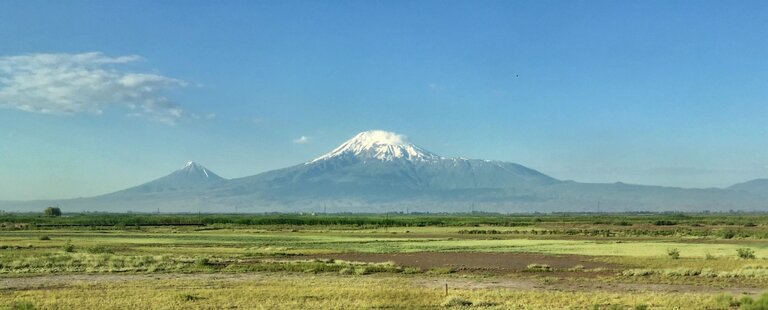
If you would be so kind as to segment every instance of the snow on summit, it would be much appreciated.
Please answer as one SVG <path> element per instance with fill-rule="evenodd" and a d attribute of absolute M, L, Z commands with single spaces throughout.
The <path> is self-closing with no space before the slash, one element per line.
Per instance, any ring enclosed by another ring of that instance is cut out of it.
<path fill-rule="evenodd" d="M 405 136 L 391 132 L 380 130 L 372 130 L 370 131 L 361 132 L 332 151 L 310 162 L 310 163 L 342 156 L 352 156 L 365 159 L 372 159 L 388 161 L 397 159 L 416 160 L 429 160 L 440 159 L 440 157 L 409 142 Z"/>
<path fill-rule="evenodd" d="M 192 161 L 188 161 L 183 168 L 179 169 L 178 173 L 193 177 L 204 178 L 220 179 L 222 178 L 210 171 L 205 167 L 197 163 Z"/>

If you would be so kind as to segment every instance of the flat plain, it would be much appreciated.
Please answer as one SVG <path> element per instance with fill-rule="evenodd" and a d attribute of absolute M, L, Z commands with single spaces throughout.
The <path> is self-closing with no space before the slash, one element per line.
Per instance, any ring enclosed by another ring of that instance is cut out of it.
<path fill-rule="evenodd" d="M 277 215 L 155 215 L 77 214 L 53 217 L 30 214 L 3 214 L 0 219 L 0 308 L 21 309 L 54 309 L 151 308 L 174 309 L 420 308 L 519 309 L 766 309 L 768 298 L 763 295 L 768 284 L 768 216 L 759 214 L 601 214 L 509 215 L 487 214 Z"/>

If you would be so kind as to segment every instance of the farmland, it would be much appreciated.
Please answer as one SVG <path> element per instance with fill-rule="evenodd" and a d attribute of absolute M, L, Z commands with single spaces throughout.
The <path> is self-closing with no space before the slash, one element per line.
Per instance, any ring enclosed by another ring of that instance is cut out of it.
<path fill-rule="evenodd" d="M 317 215 L 231 215 L 67 214 L 61 217 L 46 217 L 36 214 L 0 214 L 0 308 L 23 309 L 83 308 L 240 308 L 414 308 L 549 309 L 553 308 L 600 309 L 759 309 L 768 299 L 762 296 L 768 284 L 768 216 L 759 214 L 557 214 L 549 215 L 447 214 Z"/>

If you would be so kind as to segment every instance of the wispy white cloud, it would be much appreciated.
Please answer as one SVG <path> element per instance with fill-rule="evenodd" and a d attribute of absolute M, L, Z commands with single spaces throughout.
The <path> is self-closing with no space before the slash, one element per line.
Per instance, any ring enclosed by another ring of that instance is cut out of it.
<path fill-rule="evenodd" d="M 434 91 L 442 91 L 446 88 L 443 85 L 435 83 L 431 83 L 427 85 L 429 90 Z"/>
<path fill-rule="evenodd" d="M 139 116 L 161 122 L 172 124 L 185 115 L 183 109 L 164 95 L 171 89 L 186 87 L 188 82 L 155 74 L 129 72 L 120 67 L 143 59 L 135 55 L 110 57 L 98 52 L 77 54 L 35 54 L 0 57 L 0 107 L 16 109 L 36 113 L 63 115 L 82 113 L 101 114 L 104 110 L 114 107 L 118 107 L 128 110 L 127 115 Z"/>
<path fill-rule="evenodd" d="M 310 139 L 310 138 L 306 136 L 302 136 L 293 140 L 293 143 L 298 144 L 304 144 L 309 143 Z"/>

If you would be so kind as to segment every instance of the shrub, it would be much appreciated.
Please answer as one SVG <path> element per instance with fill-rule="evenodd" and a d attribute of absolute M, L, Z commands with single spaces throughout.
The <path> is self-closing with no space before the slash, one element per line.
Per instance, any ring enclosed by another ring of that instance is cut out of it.
<path fill-rule="evenodd" d="M 483 301 L 479 301 L 481 302 L 476 302 L 472 305 L 475 307 L 483 308 L 486 307 L 497 307 L 499 304 L 495 302 Z"/>
<path fill-rule="evenodd" d="M 195 261 L 195 265 L 198 266 L 206 266 L 210 264 L 210 262 L 208 258 L 204 257 L 196 257 Z"/>
<path fill-rule="evenodd" d="M 716 297 L 715 300 L 719 308 L 729 309 L 730 308 L 739 306 L 739 301 L 733 298 L 733 296 L 729 294 L 721 294 Z"/>
<path fill-rule="evenodd" d="M 75 247 L 68 239 L 62 247 L 62 250 L 65 252 L 70 253 L 75 252 Z"/>
<path fill-rule="evenodd" d="M 448 296 L 441 305 L 444 307 L 465 307 L 470 306 L 474 303 L 462 297 L 458 296 Z"/>
<path fill-rule="evenodd" d="M 552 268 L 552 267 L 546 264 L 530 264 L 526 267 L 526 271 L 539 272 L 546 272 L 554 270 Z"/>
<path fill-rule="evenodd" d="M 739 248 L 736 250 L 739 258 L 746 259 L 754 259 L 755 257 L 755 251 L 749 248 Z"/>
<path fill-rule="evenodd" d="M 203 299 L 205 299 L 205 298 L 191 294 L 183 294 L 180 296 L 183 301 L 195 301 Z"/>
<path fill-rule="evenodd" d="M 746 308 L 754 303 L 754 301 L 751 297 L 747 296 L 742 296 L 738 301 L 739 306 L 740 304 L 740 309 L 742 309 Z"/>
<path fill-rule="evenodd" d="M 654 222 L 654 225 L 659 226 L 672 226 L 677 225 L 677 223 L 673 221 L 667 220 L 658 220 Z"/>
<path fill-rule="evenodd" d="M 62 215 L 62 212 L 60 208 L 56 207 L 49 207 L 44 210 L 44 212 L 45 216 L 56 217 L 58 217 Z"/>
<path fill-rule="evenodd" d="M 624 276 L 647 276 L 651 275 L 655 273 L 654 270 L 648 269 L 627 269 L 629 270 L 625 270 L 620 273 Z"/>
<path fill-rule="evenodd" d="M 357 275 L 364 275 L 371 274 L 373 270 L 370 269 L 364 266 L 362 267 L 358 267 L 354 269 L 354 273 Z"/>
<path fill-rule="evenodd" d="M 732 230 L 727 230 L 722 232 L 722 237 L 725 239 L 731 239 L 735 237 L 736 236 L 736 232 Z"/>
<path fill-rule="evenodd" d="M 676 248 L 672 248 L 674 249 L 668 249 L 667 252 L 668 256 L 673 259 L 679 259 L 680 255 L 680 253 L 678 249 Z"/>
<path fill-rule="evenodd" d="M 743 302 L 746 301 L 743 297 L 740 309 L 747 310 L 761 310 L 768 309 L 768 293 L 766 293 L 756 300 L 752 300 L 750 297 L 747 302 Z"/>
<path fill-rule="evenodd" d="M 114 252 L 115 251 L 111 248 L 103 245 L 96 245 L 86 249 L 87 252 L 93 254 L 113 254 Z"/>
<path fill-rule="evenodd" d="M 455 271 L 451 268 L 441 267 L 433 267 L 435 268 L 431 268 L 426 272 L 429 274 L 449 274 L 454 272 Z"/>
<path fill-rule="evenodd" d="M 697 276 L 701 274 L 701 270 L 699 269 L 685 268 L 676 268 L 674 269 L 664 269 L 660 272 L 666 276 Z"/>
<path fill-rule="evenodd" d="M 13 304 L 12 304 L 10 308 L 12 310 L 33 310 L 37 308 L 31 303 L 29 302 L 17 302 Z"/>
<path fill-rule="evenodd" d="M 585 266 L 581 265 L 577 265 L 573 267 L 568 269 L 568 271 L 583 271 L 585 268 Z"/>
<path fill-rule="evenodd" d="M 402 272 L 404 274 L 415 274 L 422 273 L 422 269 L 418 267 L 405 267 Z"/>
<path fill-rule="evenodd" d="M 39 240 L 44 241 L 51 240 L 51 238 L 47 235 L 43 235 L 39 237 Z"/>
<path fill-rule="evenodd" d="M 705 254 L 705 259 L 708 260 L 713 260 L 717 258 L 708 251 Z"/>

